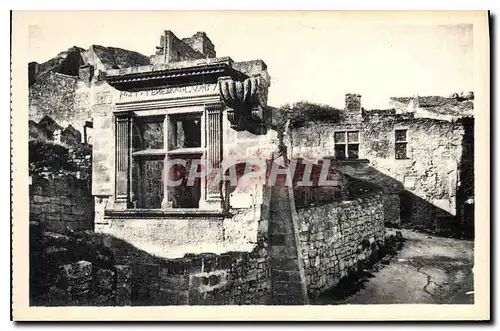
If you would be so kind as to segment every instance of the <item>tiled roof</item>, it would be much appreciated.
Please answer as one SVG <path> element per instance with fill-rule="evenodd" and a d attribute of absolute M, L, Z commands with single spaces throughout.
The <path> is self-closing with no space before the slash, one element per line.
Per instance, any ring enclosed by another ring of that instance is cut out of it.
<path fill-rule="evenodd" d="M 474 100 L 469 98 L 461 97 L 424 96 L 418 96 L 418 104 L 421 109 L 440 115 L 459 117 L 466 117 L 473 116 L 474 104 Z M 394 97 L 390 100 L 397 106 L 403 108 L 407 107 L 411 100 L 412 100 L 416 97 Z"/>

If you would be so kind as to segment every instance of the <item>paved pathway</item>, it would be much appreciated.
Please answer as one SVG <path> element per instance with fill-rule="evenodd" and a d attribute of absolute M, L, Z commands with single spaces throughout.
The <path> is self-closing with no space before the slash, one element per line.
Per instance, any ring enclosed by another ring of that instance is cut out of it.
<path fill-rule="evenodd" d="M 316 303 L 321 304 L 393 304 L 397 303 L 456 304 L 473 304 L 473 241 L 439 237 L 407 230 L 403 230 L 404 244 L 402 249 L 389 259 L 384 259 L 371 269 L 361 273 L 360 277 L 341 283 L 338 288 L 329 293 L 325 293 Z"/>

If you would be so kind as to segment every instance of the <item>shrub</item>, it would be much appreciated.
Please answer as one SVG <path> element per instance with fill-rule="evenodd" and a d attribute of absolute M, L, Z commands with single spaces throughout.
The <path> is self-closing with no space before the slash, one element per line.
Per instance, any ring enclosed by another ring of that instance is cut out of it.
<path fill-rule="evenodd" d="M 280 107 L 277 114 L 278 122 L 286 122 L 288 119 L 291 127 L 300 127 L 305 125 L 309 122 L 338 122 L 340 117 L 340 110 L 331 106 L 322 104 L 313 103 L 305 101 L 301 101 L 291 104 L 286 104 Z"/>
<path fill-rule="evenodd" d="M 74 169 L 69 153 L 68 148 L 64 147 L 64 146 L 46 142 L 31 140 L 29 143 L 29 152 L 30 174 L 39 174 L 43 172 L 57 172 L 65 170 L 69 171 L 73 171 Z"/>

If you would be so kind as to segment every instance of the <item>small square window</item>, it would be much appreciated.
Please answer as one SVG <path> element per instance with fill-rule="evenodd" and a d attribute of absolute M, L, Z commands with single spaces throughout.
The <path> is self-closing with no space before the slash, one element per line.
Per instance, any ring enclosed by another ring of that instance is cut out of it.
<path fill-rule="evenodd" d="M 396 159 L 406 159 L 407 157 L 407 143 L 396 143 L 395 146 L 395 155 Z"/>
<path fill-rule="evenodd" d="M 348 159 L 358 159 L 359 157 L 359 144 L 348 144 L 348 148 L 347 146 L 348 152 Z"/>
<path fill-rule="evenodd" d="M 346 133 L 344 132 L 335 132 L 334 135 L 334 139 L 335 143 L 345 143 L 346 139 Z"/>
<path fill-rule="evenodd" d="M 395 130 L 395 138 L 396 142 L 406 142 L 407 132 L 407 130 Z"/>
<path fill-rule="evenodd" d="M 201 147 L 201 118 L 188 118 L 176 117 L 172 116 L 170 118 L 171 140 L 171 149 Z"/>
<path fill-rule="evenodd" d="M 359 159 L 359 131 L 340 131 L 334 133 L 335 145 L 335 158 L 339 160 L 352 159 Z"/>
<path fill-rule="evenodd" d="M 359 131 L 349 131 L 348 133 L 347 131 L 348 138 L 348 142 L 350 143 L 354 143 L 359 141 Z"/>
<path fill-rule="evenodd" d="M 405 129 L 398 129 L 400 130 L 395 130 L 395 158 L 398 159 L 406 159 L 408 158 L 407 151 L 407 130 Z"/>
<path fill-rule="evenodd" d="M 347 145 L 343 144 L 336 144 L 335 147 L 335 158 L 339 160 L 343 160 L 346 159 L 346 155 L 345 146 Z"/>
<path fill-rule="evenodd" d="M 134 151 L 135 150 L 163 149 L 164 145 L 163 127 L 163 123 L 164 117 L 153 117 L 145 119 L 136 119 L 133 123 L 133 137 L 132 142 Z"/>

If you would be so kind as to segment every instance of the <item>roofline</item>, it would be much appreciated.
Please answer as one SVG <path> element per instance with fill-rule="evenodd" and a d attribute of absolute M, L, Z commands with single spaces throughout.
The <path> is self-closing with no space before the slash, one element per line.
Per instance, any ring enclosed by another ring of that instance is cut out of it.
<path fill-rule="evenodd" d="M 110 74 L 106 73 L 102 79 L 112 86 L 121 86 L 123 87 L 146 82 L 152 82 L 155 84 L 162 84 L 174 81 L 180 79 L 184 79 L 205 76 L 231 76 L 233 79 L 242 80 L 248 77 L 247 75 L 232 68 L 230 64 L 226 62 L 220 62 L 198 65 L 194 65 L 176 68 L 171 68 L 137 72 L 133 72 L 122 74 Z"/>

